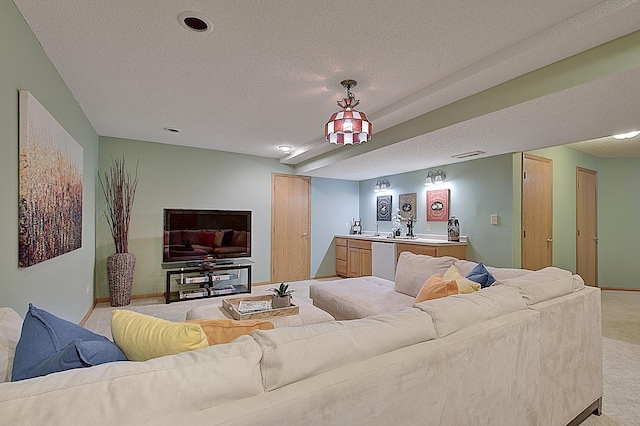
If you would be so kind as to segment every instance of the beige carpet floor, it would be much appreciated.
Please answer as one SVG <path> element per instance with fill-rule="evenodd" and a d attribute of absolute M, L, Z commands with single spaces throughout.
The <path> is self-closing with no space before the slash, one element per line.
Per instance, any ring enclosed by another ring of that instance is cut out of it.
<path fill-rule="evenodd" d="M 607 425 L 636 426 L 640 425 L 640 292 L 618 291 L 604 290 L 602 294 L 603 371 L 604 381 L 603 408 L 603 413 L 600 417 L 592 415 L 581 424 L 585 426 Z"/>
<path fill-rule="evenodd" d="M 640 292 L 616 291 L 607 290 L 602 292 L 603 367 L 604 377 L 603 414 L 599 416 L 592 415 L 581 424 L 585 426 L 640 426 Z M 203 299 L 165 304 L 163 298 L 134 300 L 131 305 L 120 309 L 126 309 L 174 321 L 184 321 L 187 312 L 197 306 L 220 303 L 220 299 Z M 111 338 L 110 323 L 112 309 L 107 302 L 97 305 L 84 325 L 88 329 Z M 308 289 L 310 284 L 321 280 L 309 280 L 290 283 L 295 290 L 294 298 L 310 302 Z M 265 294 L 271 286 L 254 286 L 251 294 Z"/>
<path fill-rule="evenodd" d="M 111 312 L 116 309 L 124 309 L 172 321 L 181 321 L 185 320 L 187 312 L 192 309 L 199 306 L 216 304 L 220 305 L 222 299 L 226 297 L 237 297 L 242 295 L 237 295 L 175 302 L 167 305 L 163 297 L 148 299 L 135 299 L 129 306 L 115 308 L 110 306 L 108 302 L 97 304 L 93 311 L 85 323 L 84 327 L 96 333 L 112 338 L 110 328 Z M 293 294 L 293 300 L 301 300 L 311 303 L 313 302 L 309 297 L 309 285 L 315 282 L 320 282 L 323 280 L 307 280 L 290 283 L 291 288 L 295 290 Z M 257 295 L 269 293 L 269 289 L 275 287 L 272 285 L 252 286 L 252 295 Z"/>

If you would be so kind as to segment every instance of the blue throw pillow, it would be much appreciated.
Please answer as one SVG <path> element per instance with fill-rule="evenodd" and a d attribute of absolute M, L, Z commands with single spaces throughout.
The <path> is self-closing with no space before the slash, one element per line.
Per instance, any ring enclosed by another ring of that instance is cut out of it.
<path fill-rule="evenodd" d="M 491 273 L 487 270 L 483 263 L 479 263 L 466 277 L 468 279 L 475 282 L 480 284 L 482 288 L 488 287 L 492 285 L 495 281 L 495 279 Z"/>
<path fill-rule="evenodd" d="M 12 375 L 12 381 L 22 380 L 68 369 L 86 367 L 114 361 L 125 361 L 126 357 L 114 343 L 105 337 L 94 333 L 78 325 L 62 319 L 29 304 L 29 309 L 24 319 L 20 338 L 16 346 Z"/>

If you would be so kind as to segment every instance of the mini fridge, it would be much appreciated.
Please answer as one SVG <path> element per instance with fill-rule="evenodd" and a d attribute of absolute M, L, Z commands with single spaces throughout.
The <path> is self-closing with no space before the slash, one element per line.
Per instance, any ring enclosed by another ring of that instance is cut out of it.
<path fill-rule="evenodd" d="M 391 242 L 372 242 L 372 275 L 378 277 L 393 281 L 395 280 L 395 272 L 397 259 L 396 244 Z"/>

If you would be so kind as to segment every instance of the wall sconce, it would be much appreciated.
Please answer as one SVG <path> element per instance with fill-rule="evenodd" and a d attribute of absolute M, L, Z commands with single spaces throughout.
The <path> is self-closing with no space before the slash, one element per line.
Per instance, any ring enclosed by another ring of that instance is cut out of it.
<path fill-rule="evenodd" d="M 386 190 L 390 188 L 390 184 L 387 179 L 383 179 L 377 181 L 374 187 L 374 192 L 378 192 Z"/>
<path fill-rule="evenodd" d="M 446 178 L 446 176 L 444 172 L 440 169 L 436 170 L 438 171 L 429 170 L 425 180 L 425 186 L 429 186 L 435 184 L 439 185 L 443 183 Z"/>

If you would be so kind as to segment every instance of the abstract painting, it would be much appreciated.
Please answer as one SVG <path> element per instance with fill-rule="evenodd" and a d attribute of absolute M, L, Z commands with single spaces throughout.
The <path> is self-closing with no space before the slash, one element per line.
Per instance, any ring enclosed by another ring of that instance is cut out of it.
<path fill-rule="evenodd" d="M 19 267 L 24 268 L 80 248 L 82 244 L 83 161 L 83 149 L 35 98 L 32 94 L 25 90 L 20 90 L 19 95 L 20 130 L 19 139 Z"/>
<path fill-rule="evenodd" d="M 442 189 L 440 190 L 433 190 L 427 191 L 426 201 L 427 217 L 427 221 L 448 221 L 449 217 L 449 189 Z"/>

